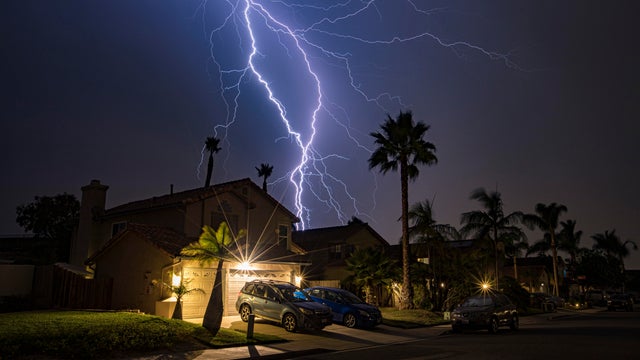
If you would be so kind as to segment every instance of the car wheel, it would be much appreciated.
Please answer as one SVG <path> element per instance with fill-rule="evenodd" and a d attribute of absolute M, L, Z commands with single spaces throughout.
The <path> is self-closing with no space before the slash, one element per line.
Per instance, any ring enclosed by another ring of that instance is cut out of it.
<path fill-rule="evenodd" d="M 344 315 L 343 322 L 346 327 L 351 328 L 352 328 L 356 327 L 357 323 L 357 320 L 354 314 L 350 313 L 348 313 Z"/>
<path fill-rule="evenodd" d="M 517 315 L 513 315 L 513 316 L 510 323 L 510 329 L 514 331 L 518 330 L 519 328 L 519 318 Z"/>
<path fill-rule="evenodd" d="M 490 333 L 495 334 L 498 332 L 498 328 L 499 326 L 497 318 L 494 317 L 490 319 L 489 325 L 489 329 L 488 329 Z"/>
<path fill-rule="evenodd" d="M 249 318 L 249 316 L 251 313 L 251 309 L 249 305 L 245 304 L 241 305 L 241 306 L 239 311 L 241 320 L 244 322 L 248 322 Z"/>
<path fill-rule="evenodd" d="M 296 317 L 292 314 L 291 313 L 287 313 L 283 318 L 282 323 L 285 330 L 289 332 L 295 332 L 297 325 L 297 321 Z"/>

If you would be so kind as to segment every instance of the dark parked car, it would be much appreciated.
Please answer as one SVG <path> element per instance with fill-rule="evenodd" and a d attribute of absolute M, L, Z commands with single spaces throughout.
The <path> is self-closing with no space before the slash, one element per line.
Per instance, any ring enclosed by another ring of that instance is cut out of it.
<path fill-rule="evenodd" d="M 382 318 L 380 310 L 375 306 L 366 303 L 354 294 L 346 290 L 337 288 L 325 287 L 312 287 L 304 290 L 315 301 L 326 305 L 331 308 L 333 317 L 333 322 L 340 323 L 350 328 L 356 327 L 369 328 L 376 326 L 382 322 Z"/>
<path fill-rule="evenodd" d="M 558 308 L 563 308 L 565 305 L 565 301 L 563 298 L 540 292 L 535 292 L 530 294 L 530 305 L 537 308 L 541 309 L 545 311 L 554 311 Z"/>
<path fill-rule="evenodd" d="M 453 332 L 458 332 L 464 329 L 486 329 L 491 333 L 497 333 L 499 326 L 508 326 L 513 330 L 519 329 L 519 319 L 516 307 L 506 295 L 495 293 L 493 294 L 484 294 L 472 296 L 468 298 L 451 312 L 452 328 Z"/>
<path fill-rule="evenodd" d="M 629 294 L 615 294 L 610 296 L 610 297 L 607 301 L 607 307 L 609 311 L 614 311 L 618 309 L 623 309 L 626 311 L 633 311 L 633 307 L 634 303 L 633 297 Z"/>
<path fill-rule="evenodd" d="M 236 308 L 244 322 L 248 321 L 251 314 L 261 318 L 281 323 L 285 330 L 292 332 L 301 329 L 310 329 L 319 330 L 332 323 L 331 309 L 327 306 L 313 301 L 299 288 L 288 282 L 255 280 L 246 283 L 239 293 L 236 303 Z"/>

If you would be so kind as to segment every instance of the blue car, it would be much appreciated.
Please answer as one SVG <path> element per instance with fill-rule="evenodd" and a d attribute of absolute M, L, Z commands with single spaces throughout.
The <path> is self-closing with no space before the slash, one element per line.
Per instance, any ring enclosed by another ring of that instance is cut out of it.
<path fill-rule="evenodd" d="M 304 290 L 312 300 L 326 305 L 331 308 L 333 322 L 342 324 L 350 328 L 358 327 L 363 328 L 370 328 L 374 327 L 382 322 L 382 318 L 380 310 L 375 306 L 366 303 L 352 293 L 343 289 L 327 287 L 312 287 Z"/>

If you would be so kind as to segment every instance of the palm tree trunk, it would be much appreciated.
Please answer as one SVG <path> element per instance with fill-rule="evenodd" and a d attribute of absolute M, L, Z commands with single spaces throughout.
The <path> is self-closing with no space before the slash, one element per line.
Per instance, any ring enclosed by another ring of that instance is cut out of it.
<path fill-rule="evenodd" d="M 559 296 L 558 270 L 557 257 L 557 252 L 554 232 L 556 232 L 552 229 L 550 229 L 551 244 L 552 256 L 553 271 L 554 285 L 554 296 Z"/>
<path fill-rule="evenodd" d="M 514 254 L 513 259 L 514 276 L 515 280 L 518 280 L 517 265 L 517 258 L 516 254 Z"/>
<path fill-rule="evenodd" d="M 409 309 L 413 308 L 412 293 L 413 291 L 410 279 L 409 243 L 408 236 L 408 175 L 406 167 L 406 158 L 401 163 L 401 187 L 402 209 L 402 214 L 401 218 L 402 224 L 402 247 L 403 283 L 401 293 L 400 305 L 399 309 Z"/>
<path fill-rule="evenodd" d="M 205 187 L 209 187 L 211 182 L 212 173 L 213 167 L 213 156 L 211 152 L 209 155 L 207 170 L 207 174 L 205 182 Z"/>
<path fill-rule="evenodd" d="M 214 337 L 221 327 L 222 318 L 224 313 L 222 295 L 223 297 L 222 288 L 222 273 L 224 260 L 219 259 L 212 291 L 205 312 L 202 326 L 211 332 Z"/>
<path fill-rule="evenodd" d="M 177 298 L 176 305 L 174 311 L 172 315 L 172 319 L 175 319 L 182 320 L 182 309 L 181 298 Z"/>

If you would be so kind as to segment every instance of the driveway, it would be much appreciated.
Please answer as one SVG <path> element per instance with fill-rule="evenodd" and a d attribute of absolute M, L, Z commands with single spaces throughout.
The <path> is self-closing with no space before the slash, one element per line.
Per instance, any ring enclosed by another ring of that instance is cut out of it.
<path fill-rule="evenodd" d="M 450 325 L 445 325 L 415 329 L 401 329 L 380 325 L 372 330 L 352 329 L 336 324 L 331 325 L 318 332 L 301 332 L 291 333 L 286 331 L 278 324 L 259 319 L 255 319 L 254 332 L 259 333 L 275 335 L 287 341 L 282 343 L 253 346 L 246 346 L 221 349 L 212 349 L 206 350 L 195 359 L 201 360 L 222 359 L 244 359 L 267 356 L 271 358 L 288 358 L 305 355 L 363 348 L 412 341 L 437 336 L 450 329 Z M 242 322 L 238 316 L 232 316 L 223 318 L 222 327 L 246 331 L 247 323 Z"/>

